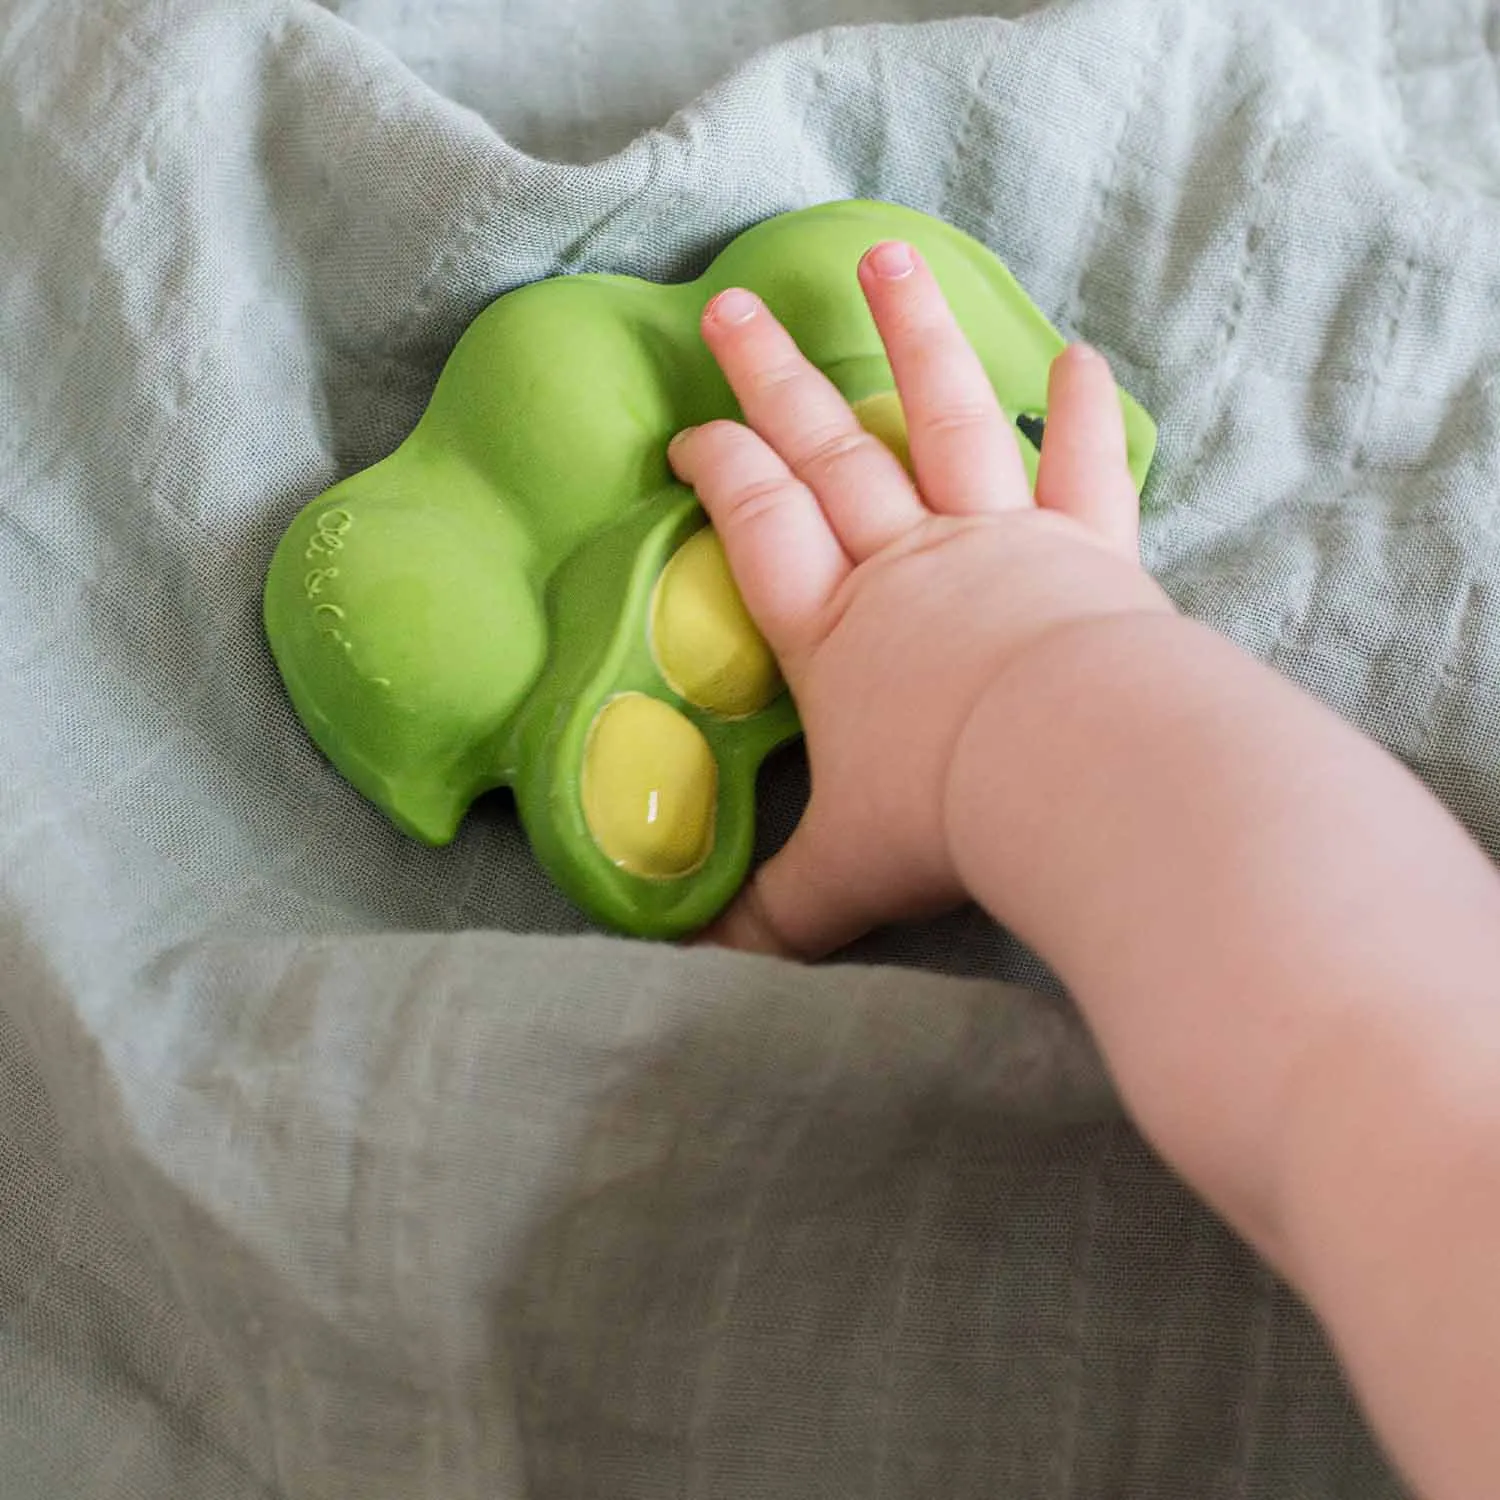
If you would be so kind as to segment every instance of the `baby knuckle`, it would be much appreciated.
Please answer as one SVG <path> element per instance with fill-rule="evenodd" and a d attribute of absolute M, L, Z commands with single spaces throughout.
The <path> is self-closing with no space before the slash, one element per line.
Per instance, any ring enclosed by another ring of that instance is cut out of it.
<path fill-rule="evenodd" d="M 929 416 L 922 424 L 924 431 L 929 435 L 945 438 L 961 438 L 970 437 L 994 425 L 997 419 L 997 412 L 974 404 L 974 406 L 950 406 Z"/>
<path fill-rule="evenodd" d="M 794 361 L 782 361 L 771 363 L 756 370 L 747 378 L 753 393 L 763 397 L 796 385 L 806 373 L 806 367 Z"/>
<path fill-rule="evenodd" d="M 800 474 L 809 478 L 824 475 L 846 464 L 852 458 L 868 454 L 875 440 L 863 430 L 832 432 L 816 440 L 800 457 L 795 467 Z"/>
<path fill-rule="evenodd" d="M 786 497 L 790 486 L 784 479 L 768 478 L 752 482 L 735 491 L 728 499 L 725 509 L 725 523 L 740 526 L 749 524 L 781 504 Z"/>

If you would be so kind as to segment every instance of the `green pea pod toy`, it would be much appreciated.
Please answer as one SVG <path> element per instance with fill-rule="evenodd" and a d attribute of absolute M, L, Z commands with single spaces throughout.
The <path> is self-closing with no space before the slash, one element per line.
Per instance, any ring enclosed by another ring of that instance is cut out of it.
<path fill-rule="evenodd" d="M 938 220 L 888 203 L 836 202 L 774 217 L 737 236 L 697 280 L 673 286 L 592 273 L 546 280 L 501 296 L 458 341 L 416 430 L 385 460 L 336 484 L 298 514 L 273 555 L 264 599 L 267 637 L 297 713 L 332 764 L 407 833 L 436 846 L 448 842 L 477 795 L 509 784 L 536 856 L 565 892 L 600 924 L 643 937 L 679 937 L 711 921 L 743 883 L 752 854 L 756 775 L 765 755 L 800 731 L 774 660 L 746 614 L 716 538 L 691 492 L 674 482 L 664 455 L 678 429 L 740 412 L 701 339 L 698 320 L 709 297 L 732 284 L 756 291 L 872 430 L 905 457 L 905 430 L 888 363 L 855 275 L 860 256 L 880 239 L 907 239 L 924 254 L 1018 431 L 1033 483 L 1050 365 L 1064 343 L 996 258 L 980 244 Z M 1133 478 L 1142 484 L 1156 444 L 1151 419 L 1122 392 Z"/>

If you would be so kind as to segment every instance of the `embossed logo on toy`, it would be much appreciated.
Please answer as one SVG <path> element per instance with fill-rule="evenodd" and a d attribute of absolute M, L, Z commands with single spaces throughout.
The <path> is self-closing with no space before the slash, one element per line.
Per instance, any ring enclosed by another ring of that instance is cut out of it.
<path fill-rule="evenodd" d="M 326 562 L 344 548 L 346 535 L 354 525 L 354 515 L 344 507 L 336 507 L 322 513 L 315 521 L 316 529 L 304 554 L 305 561 L 324 564 L 313 568 L 304 576 L 303 591 L 312 608 L 312 614 L 317 628 L 346 651 L 352 651 L 352 643 L 344 633 L 346 612 L 343 606 L 321 598 L 328 584 L 339 577 L 339 568 Z"/>

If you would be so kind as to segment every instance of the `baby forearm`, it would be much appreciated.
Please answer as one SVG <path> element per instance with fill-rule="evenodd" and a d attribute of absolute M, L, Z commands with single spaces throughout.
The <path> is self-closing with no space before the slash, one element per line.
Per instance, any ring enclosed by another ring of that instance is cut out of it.
<path fill-rule="evenodd" d="M 1500 1472 L 1500 1295 L 1494 1270 L 1500 1234 L 1500 1060 L 1492 1000 L 1473 1010 L 1473 988 L 1451 969 L 1405 1013 L 1342 1038 L 1325 1071 L 1337 1087 L 1304 1086 L 1286 1135 L 1304 1144 L 1289 1160 L 1283 1187 L 1287 1269 L 1322 1318 L 1382 1436 L 1427 1500 L 1489 1500 Z"/>
<path fill-rule="evenodd" d="M 953 857 L 975 897 L 1047 958 L 1080 1000 L 1141 1123 L 1188 1176 L 1263 1247 L 1273 1250 L 1286 1114 L 1306 1069 L 1326 1067 L 1334 1040 L 1387 1014 L 1487 1004 L 1448 985 L 1435 1003 L 1433 973 L 1500 975 L 1500 880 L 1465 835 L 1404 769 L 1330 713 L 1211 633 L 1170 616 L 1124 616 L 1058 633 L 1032 647 L 996 681 L 964 732 L 948 789 Z"/>
<path fill-rule="evenodd" d="M 1298 1285 L 1324 1319 L 1397 1456 L 1430 1496 L 1478 1495 L 1472 1477 L 1500 1467 L 1500 1448 L 1490 1416 L 1500 1392 L 1500 1301 L 1493 1293 L 1493 1255 L 1500 1231 L 1500 882 L 1476 846 L 1403 768 L 1313 701 L 1206 631 L 1167 616 L 1116 616 L 1044 639 L 997 679 L 966 729 L 953 763 L 948 809 L 954 858 L 975 896 L 1053 964 L 1078 999 L 1138 1120 L 1171 1162 Z"/>

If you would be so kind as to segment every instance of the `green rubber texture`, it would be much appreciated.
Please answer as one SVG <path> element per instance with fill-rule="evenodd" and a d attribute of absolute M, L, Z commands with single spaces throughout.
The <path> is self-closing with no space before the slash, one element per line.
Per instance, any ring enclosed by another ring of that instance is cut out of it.
<path fill-rule="evenodd" d="M 752 717 L 725 721 L 685 703 L 659 676 L 648 645 L 651 592 L 668 557 L 705 519 L 692 494 L 672 481 L 664 451 L 678 429 L 741 413 L 698 333 L 704 303 L 731 284 L 756 291 L 850 402 L 893 389 L 891 372 L 855 275 L 860 256 L 880 239 L 907 239 L 926 257 L 1010 417 L 1045 416 L 1048 371 L 1064 342 L 989 250 L 941 221 L 895 205 L 858 201 L 823 204 L 766 220 L 733 240 L 697 281 L 669 286 L 602 274 L 547 279 L 498 298 L 457 343 L 419 425 L 390 457 L 332 487 L 296 516 L 272 558 L 264 593 L 266 635 L 296 711 L 334 767 L 406 832 L 435 846 L 450 841 L 475 797 L 511 785 L 531 844 L 553 880 L 598 923 L 641 937 L 677 938 L 709 922 L 742 885 L 752 856 L 756 775 L 765 755 L 800 731 L 786 694 Z M 579 790 L 585 736 L 602 704 L 623 691 L 644 691 L 679 708 L 702 730 L 720 765 L 715 847 L 701 868 L 672 882 L 637 878 L 614 866 L 594 844 L 583 818 Z M 1155 424 L 1122 391 L 1131 473 L 1140 489 L 1156 448 Z M 1034 483 L 1037 452 L 1024 437 L 1020 445 Z"/>

